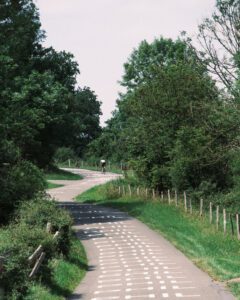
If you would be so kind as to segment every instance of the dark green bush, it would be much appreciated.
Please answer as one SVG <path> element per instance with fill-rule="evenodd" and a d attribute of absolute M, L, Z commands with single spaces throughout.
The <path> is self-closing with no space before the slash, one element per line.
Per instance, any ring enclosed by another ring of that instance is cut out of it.
<path fill-rule="evenodd" d="M 35 196 L 37 192 L 45 190 L 46 185 L 42 171 L 30 162 L 28 161 L 20 161 L 17 165 L 13 167 L 9 173 L 8 182 L 11 186 L 11 190 L 10 191 L 12 198 L 18 199 L 18 201 L 31 199 Z"/>
<path fill-rule="evenodd" d="M 56 163 L 60 163 L 68 161 L 68 159 L 77 160 L 76 154 L 75 153 L 71 148 L 65 147 L 60 147 L 62 148 L 58 148 L 55 153 L 54 157 L 54 161 L 56 161 Z"/>
<path fill-rule="evenodd" d="M 5 167 L 3 176 L 0 181 L 0 187 L 1 191 L 0 198 L 0 223 L 4 223 L 8 222 L 12 214 L 17 207 L 21 202 L 26 201 L 33 198 L 39 191 L 43 191 L 45 187 L 45 182 L 43 174 L 38 168 L 31 163 L 27 161 L 21 161 L 13 166 L 9 166 Z"/>

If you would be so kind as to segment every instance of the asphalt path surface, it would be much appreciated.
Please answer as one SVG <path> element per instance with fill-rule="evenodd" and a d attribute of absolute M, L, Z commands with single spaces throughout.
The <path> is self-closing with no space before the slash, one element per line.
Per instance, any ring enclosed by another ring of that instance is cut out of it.
<path fill-rule="evenodd" d="M 82 174 L 85 179 L 78 181 L 52 181 L 66 186 L 49 190 L 50 194 L 72 213 L 75 221 L 74 229 L 81 240 L 87 252 L 89 268 L 85 277 L 69 299 L 103 300 L 126 299 L 180 299 L 227 300 L 235 299 L 222 284 L 213 281 L 210 277 L 195 266 L 191 261 L 160 235 L 150 229 L 144 224 L 122 212 L 109 208 L 91 204 L 81 204 L 74 202 L 74 197 L 92 187 L 117 178 L 119 175 L 108 173 L 104 174 L 92 171 L 72 169 L 72 172 Z"/>

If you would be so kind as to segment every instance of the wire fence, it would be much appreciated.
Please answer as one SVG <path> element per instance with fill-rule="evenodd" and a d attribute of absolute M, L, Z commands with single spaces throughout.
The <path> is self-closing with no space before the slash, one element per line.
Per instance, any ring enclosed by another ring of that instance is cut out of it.
<path fill-rule="evenodd" d="M 229 234 L 238 239 L 240 239 L 239 218 L 239 213 L 237 212 L 234 213 L 230 212 L 225 208 L 215 204 L 211 202 L 206 201 L 202 198 L 197 200 L 197 199 L 192 200 L 190 196 L 185 192 L 180 194 L 175 190 L 173 191 L 169 190 L 160 192 L 156 190 L 142 187 L 137 187 L 129 185 L 120 185 L 116 187 L 118 192 L 119 196 L 139 197 L 147 201 L 148 200 L 160 202 L 169 205 L 173 205 L 177 207 L 186 213 L 193 215 L 201 219 L 206 220 L 211 224 L 215 226 L 216 230 L 221 231 L 226 235 Z"/>

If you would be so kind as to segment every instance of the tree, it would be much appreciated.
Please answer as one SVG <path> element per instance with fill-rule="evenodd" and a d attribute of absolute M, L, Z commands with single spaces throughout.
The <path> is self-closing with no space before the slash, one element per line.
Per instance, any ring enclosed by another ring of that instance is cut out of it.
<path fill-rule="evenodd" d="M 46 72 L 51 73 L 55 80 L 60 83 L 66 88 L 70 91 L 74 92 L 76 85 L 76 76 L 80 73 L 79 69 L 78 64 L 74 59 L 74 55 L 68 52 L 64 51 L 58 52 L 51 47 L 49 48 L 43 48 L 41 45 L 37 50 L 31 60 L 30 68 L 42 73 Z"/>
<path fill-rule="evenodd" d="M 240 44 L 240 37 L 239 33 L 240 27 L 240 5 L 238 0 L 217 0 L 216 9 L 211 18 L 207 18 L 199 27 L 199 40 L 203 48 L 202 55 L 207 62 L 209 71 L 215 75 L 216 75 L 219 80 L 229 91 L 233 92 L 234 83 L 238 78 L 238 72 L 240 64 L 239 56 Z"/>
<path fill-rule="evenodd" d="M 202 68 L 202 64 L 199 63 L 198 57 L 196 52 L 193 46 L 180 39 L 175 40 L 162 38 L 156 39 L 151 43 L 146 42 L 148 41 L 142 41 L 137 49 L 134 49 L 128 60 L 124 65 L 124 74 L 121 83 L 124 86 L 129 90 L 132 90 L 140 84 L 145 82 L 147 80 L 151 80 L 154 76 L 155 71 L 157 67 L 162 67 L 170 65 L 175 64 L 179 61 L 183 61 L 191 64 L 195 68 Z"/>
<path fill-rule="evenodd" d="M 63 121 L 60 125 L 58 129 L 58 135 L 56 135 L 59 139 L 59 146 L 65 145 L 64 146 L 72 148 L 75 152 L 78 157 L 82 157 L 88 144 L 96 138 L 98 137 L 101 131 L 100 124 L 101 106 L 101 102 L 97 98 L 94 92 L 90 90 L 90 88 L 86 87 L 82 89 L 80 87 L 69 99 L 68 107 L 67 112 L 63 117 Z"/>

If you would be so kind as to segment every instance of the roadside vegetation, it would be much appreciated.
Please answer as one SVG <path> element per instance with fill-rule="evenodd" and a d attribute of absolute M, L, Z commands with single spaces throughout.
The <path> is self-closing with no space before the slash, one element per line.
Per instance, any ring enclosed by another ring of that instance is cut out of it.
<path fill-rule="evenodd" d="M 54 167 L 55 168 L 52 168 L 47 171 L 46 170 L 45 176 L 46 180 L 80 180 L 84 178 L 79 174 L 75 174 L 71 172 Z"/>
<path fill-rule="evenodd" d="M 44 283 L 43 281 L 32 283 L 29 287 L 27 294 L 24 299 L 29 300 L 63 300 L 70 296 L 76 287 L 80 282 L 83 278 L 87 270 L 87 261 L 86 257 L 85 252 L 81 243 L 73 234 L 70 241 L 69 253 L 67 257 L 61 256 L 50 261 L 49 264 L 51 271 L 51 275 L 44 278 Z"/>
<path fill-rule="evenodd" d="M 208 273 L 213 279 L 227 283 L 227 281 L 231 279 L 240 277 L 240 241 L 230 235 L 224 235 L 221 231 L 217 231 L 215 225 L 210 225 L 208 218 L 200 217 L 197 211 L 191 215 L 185 213 L 183 208 L 161 202 L 159 198 L 154 201 L 150 198 L 143 196 L 120 196 L 118 192 L 118 186 L 130 182 L 116 181 L 105 185 L 97 186 L 77 197 L 77 201 L 95 203 L 101 205 L 106 205 L 124 211 L 137 218 L 162 235 L 186 255 L 199 267 Z M 228 285 L 232 292 L 240 299 L 240 283 L 228 283 Z"/>
<path fill-rule="evenodd" d="M 60 184 L 56 184 L 48 181 L 47 184 L 47 189 L 51 189 L 59 187 L 60 187 L 64 186 Z"/>
<path fill-rule="evenodd" d="M 45 196 L 40 195 L 33 200 L 21 204 L 15 213 L 14 217 L 8 225 L 0 230 L 0 252 L 4 258 L 3 269 L 0 273 L 1 288 L 5 289 L 5 299 L 26 299 L 27 295 L 31 299 L 44 299 L 45 295 L 49 295 L 49 299 L 61 299 L 71 293 L 84 275 L 87 267 L 85 253 L 80 243 L 75 237 L 71 228 L 72 224 L 72 220 L 68 212 L 58 207 L 56 203 L 52 201 Z M 38 273 L 32 278 L 29 277 L 35 263 L 28 263 L 28 259 L 40 245 L 42 245 L 45 257 Z M 54 232 L 59 231 L 58 237 L 54 239 Z M 51 229 L 47 230 L 47 223 L 51 223 Z"/>
<path fill-rule="evenodd" d="M 199 45 L 195 47 L 197 41 L 192 41 L 185 31 L 175 40 L 160 36 L 151 42 L 144 40 L 134 49 L 125 63 L 121 84 L 126 90 L 119 95 L 117 107 L 100 136 L 89 145 L 86 156 L 89 160 L 98 161 L 102 156 L 114 163 L 123 161 L 134 171 L 142 185 L 161 191 L 170 189 L 194 194 L 199 200 L 202 196 L 206 202 L 209 196 L 218 198 L 226 209 L 230 208 L 236 212 L 240 209 L 239 199 L 240 193 L 240 152 L 239 148 L 240 128 L 240 83 L 239 79 L 240 69 L 240 54 L 239 50 L 240 36 L 236 34 L 239 30 L 239 0 L 218 0 L 213 15 L 201 23 L 197 33 Z"/>
<path fill-rule="evenodd" d="M 47 184 L 46 178 L 80 180 L 81 176 L 58 170 L 53 171 L 49 168 L 54 162 L 54 155 L 60 145 L 73 148 L 76 153 L 81 156 L 88 143 L 100 133 L 99 117 L 101 113 L 100 108 L 100 102 L 94 92 L 88 87 L 78 87 L 76 78 L 80 72 L 78 65 L 72 54 L 65 51 L 57 51 L 51 47 L 44 47 L 45 32 L 41 27 L 39 12 L 33 0 L 15 1 L 2 1 L 0 7 L 0 134 L 0 289 L 0 299 L 4 288 L 4 300 L 19 300 L 28 297 L 35 299 L 62 299 L 71 292 L 85 272 L 86 266 L 86 259 L 80 243 L 76 241 L 71 231 L 72 219 L 66 211 L 60 208 L 46 197 L 45 191 L 47 187 L 53 188 L 53 184 Z M 41 244 L 46 255 L 37 275 L 31 281 L 29 275 L 33 267 L 27 260 L 34 251 Z M 46 232 L 46 226 L 49 221 L 52 225 L 52 232 Z M 53 236 L 56 231 L 61 232 L 55 240 Z M 51 171 L 49 175 L 44 174 L 47 169 Z M 40 296 L 40 290 L 46 294 Z"/>
<path fill-rule="evenodd" d="M 87 168 L 95 168 L 102 157 L 110 164 L 109 170 L 119 172 L 119 166 L 132 169 L 137 177 L 133 179 L 141 185 L 159 191 L 170 189 L 190 193 L 196 200 L 214 201 L 235 212 L 240 210 L 240 103 L 239 0 L 217 0 L 215 12 L 199 26 L 198 35 L 202 49 L 196 48 L 185 32 L 175 40 L 164 37 L 157 38 L 152 42 L 142 41 L 124 65 L 124 72 L 121 82 L 126 91 L 119 95 L 116 110 L 104 128 L 100 128 L 101 103 L 90 88 L 77 86 L 77 77 L 80 72 L 77 62 L 71 53 L 44 46 L 45 33 L 41 26 L 39 12 L 33 0 L 4 1 L 0 8 L 0 192 L 0 254 L 1 258 L 0 287 L 4 287 L 7 299 L 22 299 L 26 296 L 34 299 L 58 299 L 68 294 L 75 284 L 72 274 L 77 267 L 81 278 L 85 265 L 85 259 L 80 263 L 69 254 L 76 245 L 70 229 L 72 221 L 68 213 L 47 199 L 44 192 L 47 186 L 46 180 L 80 180 L 81 176 L 57 169 L 51 170 L 50 165 L 60 165 L 73 160 L 79 168 L 81 160 L 88 161 Z M 116 198 L 116 191 L 107 185 L 107 199 L 103 186 L 87 193 L 93 198 L 84 200 L 99 200 L 128 211 L 161 232 L 201 266 L 215 277 L 223 280 L 238 276 L 239 263 L 238 242 L 228 237 L 223 240 L 222 235 L 195 218 L 179 214 L 174 207 L 167 207 L 159 203 L 148 203 L 138 199 Z M 31 267 L 26 261 L 40 243 L 46 251 L 46 258 L 40 272 L 32 282 L 28 278 Z M 61 234 L 57 240 L 53 240 L 52 233 L 46 233 L 46 223 L 50 221 Z M 47 275 L 53 278 L 52 286 L 46 286 Z M 69 271 L 69 280 L 63 273 Z M 74 250 L 75 255 L 85 257 Z M 44 170 L 51 171 L 44 175 Z M 240 287 L 235 283 L 236 290 Z"/>

